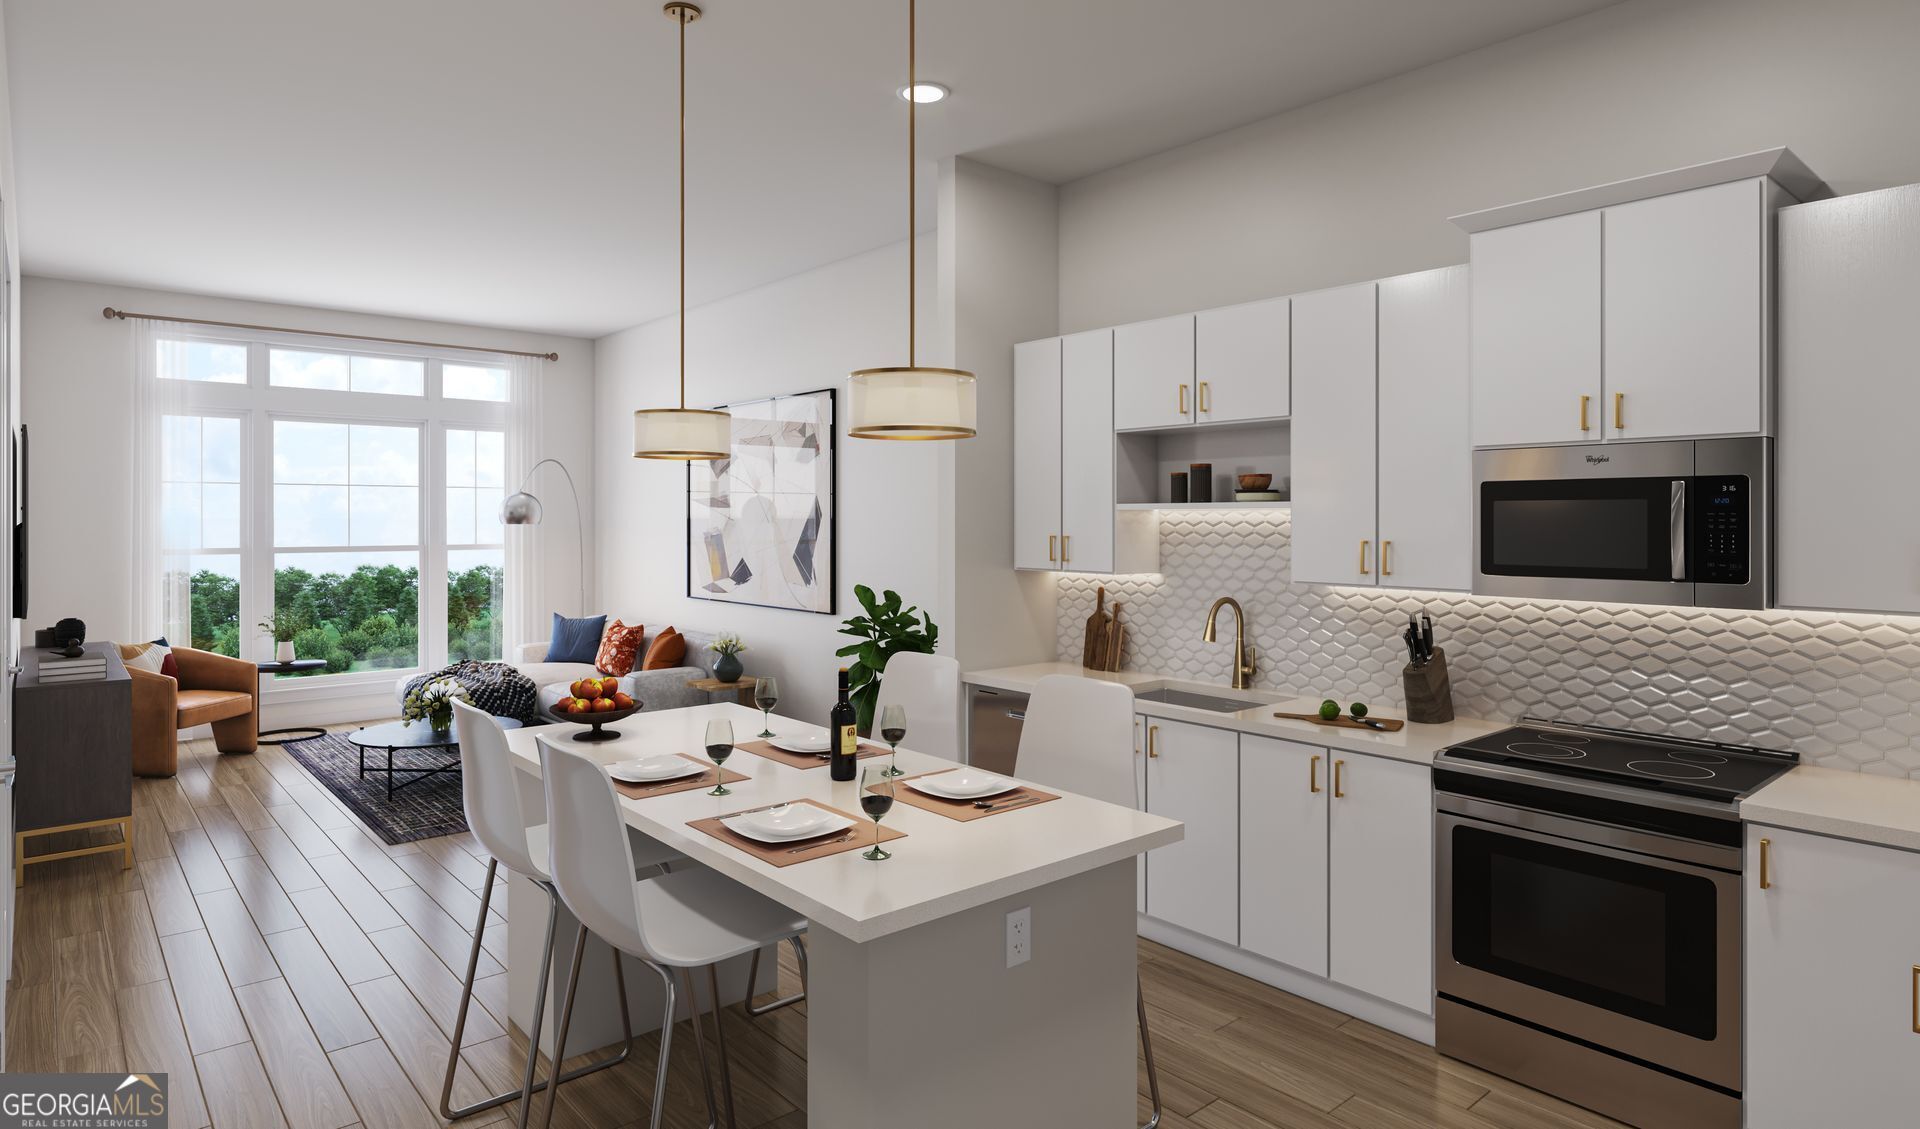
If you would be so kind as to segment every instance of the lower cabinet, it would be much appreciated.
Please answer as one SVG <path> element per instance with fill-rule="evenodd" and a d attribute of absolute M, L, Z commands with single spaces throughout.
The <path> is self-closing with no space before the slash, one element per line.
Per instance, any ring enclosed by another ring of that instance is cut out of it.
<path fill-rule="evenodd" d="M 1745 1110 L 1748 1129 L 1798 1129 L 1819 1125 L 1879 1129 L 1913 1125 L 1920 1106 L 1920 854 L 1793 831 L 1748 826 L 1745 865 Z"/>
<path fill-rule="evenodd" d="M 1327 749 L 1295 742 L 1241 734 L 1240 807 L 1240 861 L 1241 949 L 1322 977 L 1328 974 L 1328 882 L 1330 759 Z"/>
<path fill-rule="evenodd" d="M 1239 844 L 1239 733 L 1153 717 L 1141 717 L 1146 751 L 1146 805 L 1148 811 L 1186 824 L 1183 841 L 1148 852 L 1147 858 L 1146 911 L 1149 916 L 1231 945 L 1238 945 L 1239 903 L 1237 884 Z"/>
<path fill-rule="evenodd" d="M 1432 1012 L 1434 947 L 1432 776 L 1430 766 L 1372 756 L 1334 753 L 1328 840 L 1328 976 L 1335 981 L 1426 1015 Z"/>

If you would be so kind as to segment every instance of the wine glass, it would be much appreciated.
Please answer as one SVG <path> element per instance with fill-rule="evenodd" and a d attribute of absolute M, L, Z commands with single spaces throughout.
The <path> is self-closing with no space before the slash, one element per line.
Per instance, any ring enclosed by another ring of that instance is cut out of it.
<path fill-rule="evenodd" d="M 874 861 L 879 861 L 891 858 L 891 853 L 880 847 L 880 822 L 894 804 L 896 784 L 883 768 L 867 767 L 862 769 L 860 800 L 863 811 L 874 821 L 875 835 L 873 848 L 862 853 L 862 857 Z"/>
<path fill-rule="evenodd" d="M 733 793 L 724 784 L 724 764 L 733 750 L 733 733 L 730 721 L 723 719 L 716 719 L 708 722 L 705 734 L 705 749 L 708 756 L 716 764 L 715 787 L 705 794 L 715 796 L 725 796 Z"/>
<path fill-rule="evenodd" d="M 756 678 L 754 688 L 754 704 L 763 710 L 763 731 L 756 736 L 763 739 L 775 736 L 770 727 L 770 712 L 777 704 L 779 696 L 777 680 L 771 676 Z"/>
<path fill-rule="evenodd" d="M 897 767 L 897 746 L 906 736 L 906 712 L 904 706 L 896 705 L 883 706 L 880 722 L 880 731 L 882 736 L 888 743 L 892 754 L 884 775 L 890 777 L 898 777 L 906 774 Z"/>

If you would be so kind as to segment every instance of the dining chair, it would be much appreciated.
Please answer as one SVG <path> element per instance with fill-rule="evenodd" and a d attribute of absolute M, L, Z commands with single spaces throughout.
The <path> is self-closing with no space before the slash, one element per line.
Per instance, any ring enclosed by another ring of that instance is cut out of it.
<path fill-rule="evenodd" d="M 1016 756 L 1016 773 L 1023 779 L 1039 785 L 1066 789 L 1093 799 L 1136 809 L 1140 807 L 1134 760 L 1133 693 L 1127 686 L 1096 679 L 1066 675 L 1050 675 L 1041 679 L 1031 694 Z M 1156 1129 L 1162 1120 L 1163 1110 L 1143 993 L 1136 974 L 1136 999 L 1139 1033 L 1146 1065 L 1153 1115 L 1140 1129 Z"/>
<path fill-rule="evenodd" d="M 526 820 L 506 735 L 487 713 L 457 699 L 453 704 L 459 729 L 463 807 L 469 830 L 490 855 L 440 1098 L 440 1113 L 449 1120 L 465 1117 L 519 1098 L 522 1104 L 518 1123 L 522 1129 L 529 1123 L 531 1095 L 549 1087 L 549 1078 L 534 1082 L 540 1034 L 556 936 L 559 898 L 547 869 L 547 827 Z M 522 1086 L 455 1109 L 450 1102 L 496 875 L 501 865 L 533 882 L 548 898 L 548 914 Z M 563 1073 L 562 1082 L 624 1062 L 631 1050 L 632 1028 L 626 1009 L 623 975 L 616 952 L 615 974 L 620 983 L 622 1018 L 628 1044 L 617 1054 Z M 684 857 L 648 839 L 634 857 L 636 866 L 663 867 Z"/>
<path fill-rule="evenodd" d="M 636 881 L 630 839 L 606 772 L 594 759 L 536 736 L 546 789 L 550 869 L 561 899 L 581 922 L 557 1031 L 555 1059 L 561 1061 L 579 982 L 581 956 L 588 931 L 653 969 L 661 978 L 665 996 L 651 1122 L 652 1129 L 662 1125 L 676 998 L 673 970 L 680 972 L 685 988 L 712 1128 L 719 1124 L 692 970 L 706 967 L 728 1127 L 735 1126 L 734 1102 L 720 1004 L 717 964 L 802 934 L 808 922 L 787 908 L 710 869 L 690 868 Z M 550 1095 L 543 1125 L 550 1125 L 558 1093 Z"/>
<path fill-rule="evenodd" d="M 875 719 L 888 704 L 905 706 L 908 725 L 907 746 L 915 751 L 955 761 L 960 761 L 960 664 L 951 656 L 908 652 L 892 655 L 883 671 L 875 706 Z"/>

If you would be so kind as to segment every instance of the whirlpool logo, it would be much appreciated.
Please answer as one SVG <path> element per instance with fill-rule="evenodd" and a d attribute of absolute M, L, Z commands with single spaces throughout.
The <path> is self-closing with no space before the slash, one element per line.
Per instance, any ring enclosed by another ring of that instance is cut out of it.
<path fill-rule="evenodd" d="M 1608 463 L 1612 460 L 1609 455 L 1594 455 L 1590 454 L 1585 456 L 1585 461 L 1591 465 L 1598 465 Z"/>
<path fill-rule="evenodd" d="M 80 1074 L 0 1074 L 0 1129 L 164 1129 L 167 1125 L 167 1074 Z"/>

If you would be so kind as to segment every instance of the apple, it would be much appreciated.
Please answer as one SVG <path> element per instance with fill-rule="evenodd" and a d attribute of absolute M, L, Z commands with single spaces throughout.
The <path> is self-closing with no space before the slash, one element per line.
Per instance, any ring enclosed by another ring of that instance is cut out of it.
<path fill-rule="evenodd" d="M 634 699 L 629 695 L 623 692 L 616 692 L 613 699 L 617 708 L 622 709 L 629 709 L 634 707 Z"/>
<path fill-rule="evenodd" d="M 575 691 L 576 697 L 583 698 L 590 701 L 600 698 L 602 693 L 599 679 L 588 678 L 581 681 Z"/>
<path fill-rule="evenodd" d="M 593 702 L 593 712 L 600 713 L 615 711 L 616 707 L 615 702 L 610 698 L 599 698 Z"/>
<path fill-rule="evenodd" d="M 560 699 L 556 704 L 555 708 L 560 711 L 567 711 L 577 699 L 571 696 L 567 696 Z"/>
<path fill-rule="evenodd" d="M 584 699 L 576 698 L 572 702 L 567 708 L 568 714 L 583 714 L 591 711 L 591 703 Z"/>

